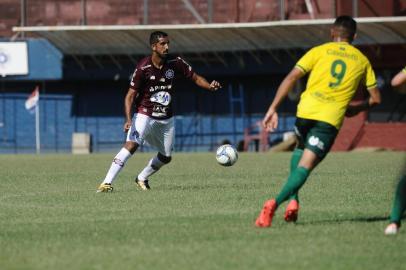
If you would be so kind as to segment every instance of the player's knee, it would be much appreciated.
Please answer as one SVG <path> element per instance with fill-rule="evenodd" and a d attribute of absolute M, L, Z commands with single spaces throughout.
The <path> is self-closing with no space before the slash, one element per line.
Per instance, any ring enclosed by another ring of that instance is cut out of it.
<path fill-rule="evenodd" d="M 158 155 L 157 156 L 160 161 L 165 164 L 167 164 L 171 162 L 172 157 L 170 156 L 166 156 L 158 152 Z"/>
<path fill-rule="evenodd" d="M 139 145 L 135 142 L 129 141 L 127 141 L 124 146 L 131 154 L 131 155 L 134 154 L 134 153 L 137 149 Z"/>

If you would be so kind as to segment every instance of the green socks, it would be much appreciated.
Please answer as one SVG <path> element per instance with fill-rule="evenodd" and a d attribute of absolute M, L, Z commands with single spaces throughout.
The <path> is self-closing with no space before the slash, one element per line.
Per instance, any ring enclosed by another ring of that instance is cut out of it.
<path fill-rule="evenodd" d="M 400 180 L 398 184 L 396 189 L 394 201 L 391 214 L 390 217 L 390 222 L 398 224 L 400 226 L 402 215 L 406 208 L 406 175 L 403 175 Z"/>
<path fill-rule="evenodd" d="M 290 173 L 291 173 L 296 169 L 301 158 L 303 153 L 303 150 L 296 147 L 292 154 L 290 165 Z M 296 193 L 295 193 L 289 197 L 289 200 L 295 199 L 298 203 L 299 202 L 298 193 L 297 191 Z"/>
<path fill-rule="evenodd" d="M 278 207 L 282 203 L 287 200 L 293 195 L 297 194 L 298 191 L 305 182 L 308 177 L 310 173 L 311 172 L 307 169 L 303 167 L 297 167 L 296 169 L 291 172 L 286 183 L 283 187 L 281 191 L 276 198 L 276 200 Z"/>

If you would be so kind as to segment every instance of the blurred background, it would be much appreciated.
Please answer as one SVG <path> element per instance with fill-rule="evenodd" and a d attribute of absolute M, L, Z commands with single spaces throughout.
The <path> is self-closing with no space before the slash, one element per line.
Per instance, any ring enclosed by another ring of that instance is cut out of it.
<path fill-rule="evenodd" d="M 237 146 L 240 151 L 265 151 L 287 140 L 292 132 L 297 101 L 307 81 L 301 81 L 281 107 L 281 121 L 277 132 L 270 135 L 262 131 L 258 123 L 262 118 L 274 96 L 279 83 L 304 53 L 311 47 L 329 41 L 329 27 L 337 15 L 352 15 L 358 22 L 358 38 L 354 44 L 370 59 L 377 76 L 383 99 L 383 104 L 366 113 L 346 121 L 333 149 L 343 151 L 361 148 L 380 148 L 406 151 L 406 89 L 391 89 L 390 79 L 406 65 L 406 0 L 180 0 L 0 0 L 0 153 L 71 152 L 74 147 L 84 147 L 86 152 L 117 151 L 125 139 L 122 129 L 124 114 L 123 100 L 128 88 L 130 79 L 138 60 L 149 54 L 148 38 L 151 31 L 160 30 L 167 32 L 171 39 L 171 52 L 180 56 L 190 63 L 197 72 L 210 80 L 215 79 L 222 83 L 224 88 L 214 94 L 182 81 L 176 90 L 174 101 L 176 130 L 175 151 L 211 151 L 226 141 Z M 30 113 L 23 105 L 37 86 L 39 91 L 38 113 Z M 359 89 L 356 99 L 365 99 L 365 89 Z M 151 151 L 146 145 L 141 151 Z"/>

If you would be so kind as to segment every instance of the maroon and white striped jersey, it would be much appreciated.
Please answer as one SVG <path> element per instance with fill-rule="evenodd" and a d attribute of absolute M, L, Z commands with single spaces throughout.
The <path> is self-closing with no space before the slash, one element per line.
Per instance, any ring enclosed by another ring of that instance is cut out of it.
<path fill-rule="evenodd" d="M 156 119 L 166 119 L 173 116 L 172 100 L 175 87 L 175 81 L 182 78 L 191 79 L 194 73 L 193 68 L 180 57 L 173 58 L 169 57 L 164 63 L 161 69 L 156 68 L 152 63 L 151 56 L 148 56 L 139 61 L 132 77 L 130 85 L 130 88 L 138 92 L 135 102 L 136 112 L 147 115 Z"/>

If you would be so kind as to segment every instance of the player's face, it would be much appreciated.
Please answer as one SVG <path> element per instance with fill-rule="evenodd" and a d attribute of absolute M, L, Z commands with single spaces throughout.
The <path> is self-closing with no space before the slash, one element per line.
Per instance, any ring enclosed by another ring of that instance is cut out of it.
<path fill-rule="evenodd" d="M 152 50 L 162 58 L 166 58 L 169 52 L 169 38 L 167 37 L 163 37 L 159 38 L 158 42 L 152 45 Z"/>

